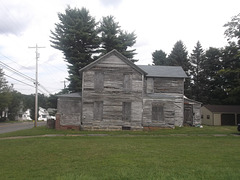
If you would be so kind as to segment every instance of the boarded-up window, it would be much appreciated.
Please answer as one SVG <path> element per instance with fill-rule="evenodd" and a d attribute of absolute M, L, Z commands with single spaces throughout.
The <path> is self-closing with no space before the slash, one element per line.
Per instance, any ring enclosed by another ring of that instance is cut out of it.
<path fill-rule="evenodd" d="M 104 76 L 103 72 L 97 71 L 96 71 L 94 75 L 94 88 L 96 92 L 102 92 L 104 88 Z"/>
<path fill-rule="evenodd" d="M 97 101 L 95 102 L 94 103 L 94 109 L 93 110 L 94 120 L 102 120 L 103 112 L 103 102 L 101 101 Z"/>
<path fill-rule="evenodd" d="M 162 104 L 152 104 L 152 121 L 155 122 L 162 122 L 164 121 L 163 106 Z"/>
<path fill-rule="evenodd" d="M 124 92 L 127 92 L 125 93 L 131 92 L 132 88 L 132 78 L 131 74 L 126 74 L 124 75 L 123 88 Z"/>
<path fill-rule="evenodd" d="M 122 110 L 122 120 L 128 122 L 132 121 L 131 120 L 131 102 L 123 102 L 122 107 L 123 105 Z"/>

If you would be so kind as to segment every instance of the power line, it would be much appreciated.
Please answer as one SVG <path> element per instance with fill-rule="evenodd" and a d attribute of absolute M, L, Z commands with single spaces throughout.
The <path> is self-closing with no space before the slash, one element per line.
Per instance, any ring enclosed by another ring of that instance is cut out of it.
<path fill-rule="evenodd" d="M 36 81 L 32 78 L 20 72 L 9 66 L 1 61 L 0 62 L 1 64 L 0 65 L 4 68 L 5 68 L 10 71 L 28 80 L 32 82 L 34 82 Z"/>
<path fill-rule="evenodd" d="M 21 83 L 29 86 L 34 87 L 34 86 L 29 84 L 17 79 L 10 76 L 6 74 L 3 75 L 6 76 Z"/>

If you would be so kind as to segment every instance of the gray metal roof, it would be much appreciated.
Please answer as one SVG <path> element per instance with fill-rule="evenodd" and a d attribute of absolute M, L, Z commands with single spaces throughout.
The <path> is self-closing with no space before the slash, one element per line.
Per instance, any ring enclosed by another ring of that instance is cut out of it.
<path fill-rule="evenodd" d="M 212 112 L 220 112 L 224 113 L 222 112 L 229 113 L 240 113 L 240 106 L 238 105 L 204 105 L 204 107 L 205 107 Z"/>
<path fill-rule="evenodd" d="M 181 66 L 159 66 L 143 65 L 138 65 L 139 69 L 140 68 L 147 73 L 146 77 L 169 77 L 182 78 L 186 78 L 188 77 L 184 71 Z"/>

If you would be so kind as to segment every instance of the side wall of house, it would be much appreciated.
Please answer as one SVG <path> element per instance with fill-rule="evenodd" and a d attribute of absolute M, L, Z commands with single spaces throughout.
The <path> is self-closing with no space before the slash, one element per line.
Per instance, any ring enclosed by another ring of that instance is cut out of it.
<path fill-rule="evenodd" d="M 57 106 L 58 112 L 56 116 L 56 129 L 80 129 L 81 119 L 81 98 L 77 98 L 61 97 L 59 98 L 58 99 L 58 104 Z"/>
<path fill-rule="evenodd" d="M 184 82 L 183 78 L 147 78 L 145 83 L 145 89 L 146 95 L 144 96 L 143 105 L 143 126 L 148 126 L 148 127 L 152 126 L 167 127 L 182 126 L 183 124 L 184 112 L 184 101 L 183 97 L 184 89 Z M 152 118 L 153 114 L 153 106 L 157 103 L 162 104 L 163 108 L 163 121 L 157 122 L 159 123 L 153 122 Z"/>
<path fill-rule="evenodd" d="M 83 106 L 82 111 L 82 129 L 107 129 L 111 130 L 118 129 L 122 129 L 123 127 L 127 127 L 133 129 L 137 129 L 141 128 L 142 112 L 142 102 L 143 84 L 142 75 L 127 64 L 122 60 L 116 56 L 112 55 L 100 61 L 94 66 L 90 69 L 83 72 L 83 79 L 82 86 L 83 84 L 82 99 Z"/>

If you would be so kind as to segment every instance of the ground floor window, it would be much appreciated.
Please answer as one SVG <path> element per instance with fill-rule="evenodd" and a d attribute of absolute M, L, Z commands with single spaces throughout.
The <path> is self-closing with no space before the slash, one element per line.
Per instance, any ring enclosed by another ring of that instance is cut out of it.
<path fill-rule="evenodd" d="M 122 120 L 125 121 L 130 122 L 131 120 L 131 102 L 123 102 L 122 107 Z"/>
<path fill-rule="evenodd" d="M 103 112 L 103 102 L 101 101 L 95 101 L 94 103 L 93 114 L 94 120 L 102 120 Z"/>
<path fill-rule="evenodd" d="M 164 121 L 164 117 L 163 106 L 162 104 L 154 103 L 152 105 L 152 122 L 162 122 Z"/>

